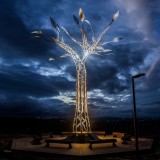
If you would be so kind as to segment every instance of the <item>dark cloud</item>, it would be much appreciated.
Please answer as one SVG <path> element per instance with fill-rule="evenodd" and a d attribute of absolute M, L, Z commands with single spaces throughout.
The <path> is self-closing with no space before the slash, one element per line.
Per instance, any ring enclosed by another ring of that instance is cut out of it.
<path fill-rule="evenodd" d="M 160 32 L 159 27 L 160 23 L 159 18 L 159 1 L 127 1 L 124 2 L 119 0 L 116 2 L 110 1 L 98 1 L 93 3 L 89 0 L 83 1 L 73 1 L 57 0 L 51 1 L 41 0 L 37 1 L 29 0 L 23 1 L 19 0 L 11 1 L 1 0 L 0 11 L 0 41 L 1 45 L 0 54 L 0 99 L 1 115 L 16 116 L 50 116 L 55 115 L 59 116 L 70 115 L 74 112 L 74 107 L 66 103 L 63 96 L 68 96 L 74 100 L 75 98 L 75 90 L 76 68 L 71 58 L 58 58 L 66 52 L 54 44 L 48 42 L 43 39 L 32 39 L 31 31 L 36 30 L 41 30 L 55 37 L 56 35 L 54 29 L 50 24 L 49 17 L 52 16 L 60 26 L 66 27 L 73 36 L 80 37 L 79 30 L 74 24 L 72 16 L 74 14 L 78 16 L 78 10 L 81 6 L 85 14 L 85 17 L 92 23 L 97 37 L 110 21 L 113 14 L 120 9 L 120 18 L 112 26 L 102 41 L 110 40 L 116 36 L 125 37 L 122 41 L 118 43 L 105 46 L 112 50 L 113 55 L 103 56 L 91 55 L 86 62 L 87 76 L 87 88 L 90 93 L 97 89 L 102 93 L 93 97 L 89 97 L 89 110 L 92 111 L 93 116 L 97 114 L 100 116 L 131 116 L 132 105 L 131 86 L 131 76 L 136 73 L 143 72 L 147 73 L 146 78 L 140 80 L 136 80 L 137 101 L 140 105 L 139 110 L 139 116 L 158 117 L 160 112 L 158 108 L 159 104 L 158 98 L 159 92 L 159 61 L 158 59 L 159 49 L 158 45 Z M 66 42 L 75 49 L 82 56 L 81 50 L 72 42 L 70 42 L 68 37 L 64 36 Z M 108 96 L 115 98 L 114 102 L 105 100 Z M 57 58 L 53 62 L 47 60 L 51 57 Z M 56 99 L 56 96 L 62 96 L 61 99 Z M 130 94 L 124 101 L 123 97 Z M 89 25 L 85 28 L 89 31 Z M 145 111 L 141 109 L 145 105 Z M 67 92 L 73 93 L 70 96 Z M 91 37 L 90 32 L 87 37 Z M 152 111 L 151 107 L 155 108 Z"/>
<path fill-rule="evenodd" d="M 1 55 L 6 58 L 11 58 L 17 59 L 23 57 L 23 56 L 32 58 L 42 56 L 48 51 L 48 43 L 45 43 L 45 41 L 37 40 L 33 39 L 31 34 L 32 28 L 28 28 L 23 22 L 23 21 L 20 17 L 16 11 L 15 4 L 16 6 L 16 0 L 14 4 L 13 1 L 7 1 L 7 2 L 2 0 L 0 8 L 0 21 L 2 22 L 0 28 L 0 38 L 2 42 L 1 49 Z"/>
<path fill-rule="evenodd" d="M 14 99 L 9 97 L 12 96 L 13 96 L 19 99 L 19 94 L 21 98 L 28 96 L 35 97 L 41 97 L 54 96 L 58 94 L 60 90 L 62 93 L 63 91 L 68 90 L 72 91 L 75 87 L 73 82 L 69 82 L 65 77 L 58 77 L 54 76 L 46 77 L 42 75 L 37 74 L 36 71 L 30 68 L 25 67 L 21 65 L 17 65 L 15 66 L 7 67 L 7 69 L 2 69 L 6 67 L 4 66 L 0 69 L 2 70 L 0 73 L 0 86 L 1 90 L 0 92 L 1 94 L 6 96 L 6 103 L 10 98 L 11 100 Z"/>
<path fill-rule="evenodd" d="M 34 99 L 25 98 L 21 96 L 20 96 L 18 101 L 16 96 L 10 96 L 12 97 L 8 97 L 8 99 L 11 98 L 11 100 L 4 103 L 5 102 L 0 102 L 1 110 L 0 116 L 18 117 L 50 117 L 48 116 L 57 117 L 65 115 L 63 114 L 65 113 L 58 109 L 61 108 L 63 109 L 63 107 L 66 108 L 65 104 L 61 104 L 61 102 L 58 102 L 54 101 L 54 105 L 52 106 L 48 107 L 48 106 L 42 105 L 40 101 L 32 100 Z M 67 112 L 67 109 L 64 109 L 65 112 L 70 116 L 71 116 L 70 113 Z M 68 111 L 73 110 L 73 106 L 70 110 Z M 56 105 L 55 109 L 54 106 L 55 105 Z M 45 104 L 47 105 L 47 103 Z M 57 108 L 58 107 L 60 108 Z"/>

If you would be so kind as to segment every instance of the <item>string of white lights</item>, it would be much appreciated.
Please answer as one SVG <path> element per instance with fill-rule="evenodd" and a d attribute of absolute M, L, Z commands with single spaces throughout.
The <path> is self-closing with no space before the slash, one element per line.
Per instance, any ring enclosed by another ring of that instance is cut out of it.
<path fill-rule="evenodd" d="M 51 22 L 57 33 L 57 38 L 53 38 L 53 37 L 40 31 L 34 31 L 31 33 L 35 34 L 35 38 L 39 38 L 40 36 L 44 36 L 46 39 L 51 41 L 57 45 L 65 50 L 68 54 L 65 54 L 59 58 L 63 58 L 69 55 L 73 60 L 75 62 L 77 75 L 76 86 L 76 105 L 75 114 L 73 122 L 73 132 L 91 132 L 90 121 L 89 122 L 88 110 L 87 95 L 86 74 L 86 70 L 85 63 L 89 55 L 94 54 L 98 52 L 107 52 L 112 50 L 107 50 L 102 47 L 103 46 L 109 43 L 113 42 L 117 42 L 122 39 L 117 37 L 112 40 L 108 42 L 103 42 L 102 44 L 101 40 L 105 34 L 109 29 L 113 22 L 117 19 L 119 15 L 119 11 L 114 14 L 110 23 L 98 37 L 96 40 L 94 32 L 92 25 L 88 20 L 85 20 L 85 16 L 81 8 L 79 10 L 79 18 L 74 15 L 73 16 L 75 22 L 79 28 L 82 36 L 82 42 L 80 42 L 70 35 L 70 33 L 63 27 L 60 28 L 53 18 L 50 17 Z M 63 35 L 62 37 L 60 33 L 61 29 L 60 31 L 61 28 L 71 39 L 75 43 L 80 46 L 83 52 L 83 56 L 81 59 L 78 54 L 76 50 L 72 49 L 72 47 L 68 45 L 64 42 Z M 87 37 L 86 30 L 85 32 L 84 22 L 85 22 L 90 25 L 90 27 L 92 34 L 92 44 L 89 43 Z M 50 58 L 49 60 L 55 60 L 54 58 Z"/>

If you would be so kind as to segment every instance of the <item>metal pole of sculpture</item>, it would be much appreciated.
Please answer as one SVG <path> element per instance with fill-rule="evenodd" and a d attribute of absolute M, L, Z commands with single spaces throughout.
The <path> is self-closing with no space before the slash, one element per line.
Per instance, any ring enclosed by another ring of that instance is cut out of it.
<path fill-rule="evenodd" d="M 91 132 L 91 130 L 89 118 L 88 114 L 87 95 L 86 74 L 86 69 L 85 64 L 87 59 L 89 55 L 94 54 L 98 54 L 106 52 L 110 52 L 111 50 L 102 48 L 107 44 L 113 42 L 117 42 L 123 38 L 121 38 L 117 37 L 108 42 L 100 42 L 102 38 L 109 29 L 112 23 L 117 19 L 119 15 L 119 11 L 114 14 L 110 23 L 98 37 L 99 38 L 95 38 L 95 36 L 93 28 L 91 24 L 88 20 L 85 19 L 85 16 L 81 8 L 79 10 L 79 18 L 73 14 L 73 18 L 75 22 L 79 29 L 82 36 L 82 40 L 81 42 L 77 40 L 73 37 L 71 35 L 64 27 L 59 27 L 59 26 L 55 21 L 54 19 L 50 17 L 51 22 L 56 31 L 57 35 L 57 37 L 55 38 L 41 31 L 34 31 L 31 33 L 35 34 L 34 38 L 40 38 L 38 37 L 43 36 L 57 45 L 67 51 L 67 54 L 61 56 L 61 57 L 70 56 L 73 60 L 76 66 L 77 75 L 76 86 L 76 105 L 75 114 L 73 122 L 73 132 L 76 133 L 81 132 L 79 133 L 87 132 Z M 71 39 L 74 42 L 82 49 L 83 55 L 81 59 L 79 55 L 78 55 L 76 50 L 75 50 L 70 46 L 65 43 L 61 33 L 61 30 L 67 34 Z M 92 35 L 91 40 L 93 42 L 89 42 L 86 32 L 85 28 L 85 24 L 88 24 L 91 30 Z M 54 60 L 54 58 L 50 58 L 49 60 Z"/>

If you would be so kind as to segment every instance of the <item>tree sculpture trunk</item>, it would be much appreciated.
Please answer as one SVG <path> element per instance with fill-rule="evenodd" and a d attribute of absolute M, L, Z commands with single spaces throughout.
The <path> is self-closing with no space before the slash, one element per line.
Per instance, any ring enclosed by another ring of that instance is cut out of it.
<path fill-rule="evenodd" d="M 76 106 L 75 115 L 73 123 L 73 132 L 91 132 L 89 118 L 88 114 L 87 97 L 86 80 L 86 71 L 85 64 L 84 64 L 81 62 L 80 61 L 77 65 L 77 69 L 76 67 L 77 73 L 76 90 Z"/>

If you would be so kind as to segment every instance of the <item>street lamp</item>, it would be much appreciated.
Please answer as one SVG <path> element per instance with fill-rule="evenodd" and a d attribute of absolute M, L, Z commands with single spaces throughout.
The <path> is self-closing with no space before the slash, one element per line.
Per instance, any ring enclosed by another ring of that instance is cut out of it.
<path fill-rule="evenodd" d="M 133 100 L 133 104 L 134 118 L 134 126 L 135 140 L 136 144 L 135 142 L 136 148 L 136 152 L 137 154 L 139 149 L 138 140 L 138 134 L 137 121 L 136 106 L 135 90 L 134 83 L 134 79 L 137 78 L 138 78 L 145 75 L 146 74 L 143 73 L 139 74 L 132 76 L 132 86 Z"/>

